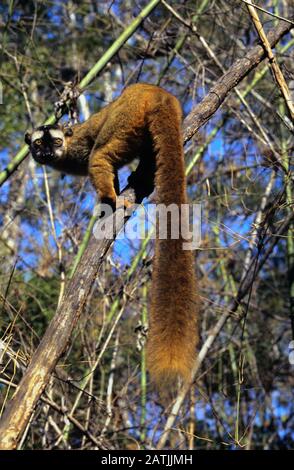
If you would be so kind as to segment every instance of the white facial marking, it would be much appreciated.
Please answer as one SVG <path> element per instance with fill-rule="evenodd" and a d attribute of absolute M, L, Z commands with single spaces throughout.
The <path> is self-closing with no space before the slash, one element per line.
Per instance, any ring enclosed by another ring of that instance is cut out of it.
<path fill-rule="evenodd" d="M 63 156 L 63 152 L 62 148 L 56 148 L 55 151 L 55 155 L 59 157 L 62 157 Z"/>
<path fill-rule="evenodd" d="M 59 138 L 64 139 L 64 135 L 62 131 L 58 129 L 50 129 L 49 132 L 53 139 L 54 138 Z"/>
<path fill-rule="evenodd" d="M 32 138 L 31 139 L 33 143 L 34 141 L 42 138 L 44 134 L 44 131 L 40 130 L 36 130 L 38 131 L 34 131 L 32 135 Z"/>

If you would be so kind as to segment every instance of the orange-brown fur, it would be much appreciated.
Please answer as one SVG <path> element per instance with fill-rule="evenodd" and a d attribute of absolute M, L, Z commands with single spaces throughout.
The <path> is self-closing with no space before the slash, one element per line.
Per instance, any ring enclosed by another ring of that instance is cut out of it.
<path fill-rule="evenodd" d="M 139 200 L 152 192 L 154 175 L 157 192 L 157 201 L 166 205 L 173 203 L 180 205 L 187 202 L 186 191 L 184 159 L 181 129 L 182 114 L 180 104 L 175 97 L 159 87 L 145 84 L 135 84 L 125 89 L 121 96 L 96 114 L 92 115 L 86 122 L 73 127 L 73 135 L 66 138 L 66 152 L 62 159 L 51 165 L 60 170 L 77 174 L 89 174 L 92 182 L 102 201 L 109 202 L 115 207 L 117 195 L 117 170 L 135 158 L 139 157 L 139 166 L 132 179 L 137 188 Z M 197 295 L 192 252 L 182 250 L 183 239 L 178 240 L 156 240 L 151 297 L 150 326 L 147 345 L 149 369 L 153 378 L 159 385 L 180 376 L 186 380 L 190 377 L 192 367 L 195 356 L 197 339 Z"/>

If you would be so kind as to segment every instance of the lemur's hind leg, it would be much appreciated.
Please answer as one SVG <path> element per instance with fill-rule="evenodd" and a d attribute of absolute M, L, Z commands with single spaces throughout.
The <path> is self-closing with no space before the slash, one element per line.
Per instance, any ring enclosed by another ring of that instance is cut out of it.
<path fill-rule="evenodd" d="M 128 182 L 133 189 L 134 187 L 136 198 L 136 202 L 140 203 L 144 198 L 149 196 L 154 190 L 156 163 L 155 156 L 152 147 L 148 148 L 143 152 L 141 152 L 140 159 L 137 169 L 128 177 Z"/>

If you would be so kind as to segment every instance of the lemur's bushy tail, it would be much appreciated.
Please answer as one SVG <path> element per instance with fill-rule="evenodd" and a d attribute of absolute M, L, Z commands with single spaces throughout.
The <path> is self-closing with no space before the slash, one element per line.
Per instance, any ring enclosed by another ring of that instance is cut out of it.
<path fill-rule="evenodd" d="M 183 240 L 181 236 L 177 239 L 171 239 L 168 235 L 167 239 L 156 239 L 155 254 L 154 258 L 151 299 L 150 326 L 147 349 L 149 368 L 152 377 L 159 386 L 167 382 L 171 382 L 178 376 L 185 380 L 189 380 L 195 356 L 198 338 L 197 325 L 197 301 L 196 284 L 192 251 L 183 250 Z M 148 116 L 148 125 L 157 153 L 155 182 L 157 194 L 157 202 L 166 206 L 173 204 L 181 205 L 187 203 L 185 170 L 181 128 L 182 115 L 180 106 L 176 98 L 166 93 L 160 97 L 158 105 Z"/>

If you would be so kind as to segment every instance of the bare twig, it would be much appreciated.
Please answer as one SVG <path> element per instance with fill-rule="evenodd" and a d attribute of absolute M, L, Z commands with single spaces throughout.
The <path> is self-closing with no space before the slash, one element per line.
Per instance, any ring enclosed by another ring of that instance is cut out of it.
<path fill-rule="evenodd" d="M 251 5 L 255 8 L 273 17 L 278 19 L 289 23 L 293 25 L 294 25 L 294 24 L 293 20 L 289 19 L 286 18 L 271 12 L 263 8 L 258 5 L 252 3 L 251 0 L 240 0 L 248 6 Z"/>
<path fill-rule="evenodd" d="M 274 77 L 283 97 L 285 101 L 286 106 L 291 117 L 294 121 L 294 104 L 291 98 L 290 92 L 282 72 L 276 59 L 274 55 L 270 44 L 256 10 L 256 5 L 253 6 L 251 0 L 247 0 L 245 3 L 247 4 L 247 7 L 257 32 L 269 59 L 269 63 Z"/>

